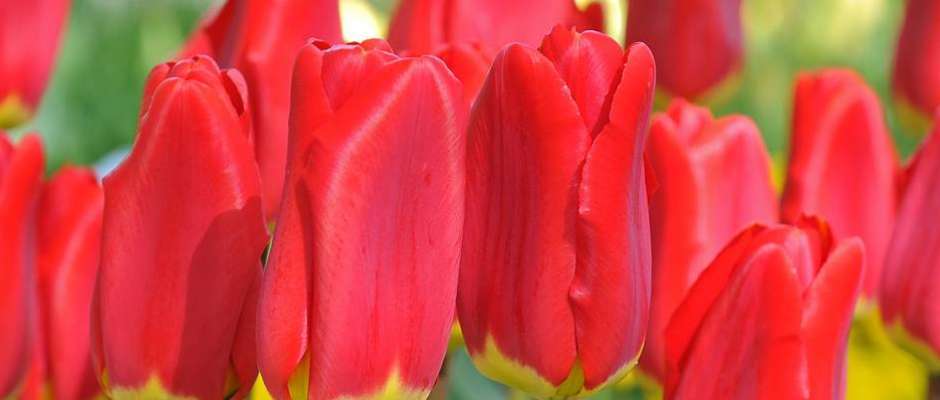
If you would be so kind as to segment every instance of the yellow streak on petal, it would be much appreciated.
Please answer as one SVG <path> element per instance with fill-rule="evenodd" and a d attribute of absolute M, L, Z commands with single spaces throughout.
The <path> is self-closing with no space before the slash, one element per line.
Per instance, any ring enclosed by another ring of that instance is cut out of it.
<path fill-rule="evenodd" d="M 395 369 L 383 388 L 371 394 L 363 396 L 341 396 L 337 400 L 423 400 L 427 398 L 430 393 L 430 389 L 419 389 L 411 388 L 404 384 L 397 369 Z"/>
<path fill-rule="evenodd" d="M 309 354 L 306 354 L 298 366 L 293 373 L 288 383 L 288 387 L 289 393 L 292 399 L 307 399 L 309 390 Z"/>
<path fill-rule="evenodd" d="M 0 100 L 0 129 L 7 129 L 15 127 L 30 119 L 32 113 L 30 108 L 21 98 L 18 94 L 12 93 Z"/>
<path fill-rule="evenodd" d="M 190 397 L 177 395 L 171 393 L 167 390 L 156 376 L 151 376 L 143 386 L 138 388 L 128 387 L 111 387 L 108 397 L 114 400 L 198 400 L 194 397 Z M 101 382 L 108 383 L 107 371 L 105 371 Z"/>

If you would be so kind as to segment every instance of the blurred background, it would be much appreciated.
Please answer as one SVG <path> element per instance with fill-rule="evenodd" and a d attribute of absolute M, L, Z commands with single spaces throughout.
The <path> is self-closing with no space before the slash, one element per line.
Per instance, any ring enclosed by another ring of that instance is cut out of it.
<path fill-rule="evenodd" d="M 56 69 L 35 120 L 13 131 L 14 136 L 36 130 L 44 136 L 50 172 L 65 164 L 95 164 L 127 148 L 134 140 L 139 104 L 144 80 L 151 67 L 173 56 L 200 18 L 218 1 L 208 0 L 74 0 Z M 754 119 L 761 130 L 776 165 L 778 178 L 786 159 L 793 81 L 799 71 L 829 66 L 855 68 L 880 95 L 888 123 L 902 157 L 909 156 L 923 130 L 906 123 L 890 92 L 890 73 L 904 2 L 896 0 L 743 0 L 743 16 L 746 38 L 745 67 L 707 102 L 717 116 L 740 112 Z M 850 351 L 849 398 L 856 398 L 869 387 L 917 376 L 914 363 L 901 354 L 882 349 L 888 341 L 877 328 L 853 330 L 853 347 L 875 349 Z M 478 375 L 463 349 L 451 352 L 437 398 L 468 399 L 520 399 L 524 397 Z M 341 11 L 345 39 L 356 40 L 383 35 L 396 0 L 341 0 Z M 624 35 L 625 0 L 606 0 L 608 33 L 622 42 Z M 632 381 L 597 395 L 596 399 L 644 398 L 643 382 Z M 898 366 L 869 374 L 863 364 Z M 915 379 L 898 387 L 909 387 L 915 394 L 925 383 Z"/>

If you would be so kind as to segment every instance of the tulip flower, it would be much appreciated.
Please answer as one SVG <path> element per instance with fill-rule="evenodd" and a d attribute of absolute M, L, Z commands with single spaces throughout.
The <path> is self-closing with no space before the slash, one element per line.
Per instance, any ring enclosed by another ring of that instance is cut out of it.
<path fill-rule="evenodd" d="M 41 0 L 19 1 L 0 1 L 0 129 L 13 127 L 29 119 L 36 109 L 40 101 L 55 60 L 61 35 L 68 15 L 71 0 Z"/>
<path fill-rule="evenodd" d="M 940 3 L 933 0 L 908 0 L 905 16 L 896 51 L 893 75 L 893 84 L 896 94 L 908 104 L 912 105 L 926 115 L 932 115 L 940 104 L 940 27 L 937 23 L 940 18 Z"/>
<path fill-rule="evenodd" d="M 37 347 L 38 325 L 34 282 L 36 252 L 35 222 L 43 165 L 42 147 L 38 136 L 28 135 L 15 147 L 0 131 L 0 239 L 0 319 L 0 398 L 17 398 L 25 383 L 28 369 L 34 366 Z"/>
<path fill-rule="evenodd" d="M 633 44 L 625 53 L 613 39 L 594 31 L 579 33 L 558 27 L 545 39 L 539 51 L 518 43 L 508 46 L 498 55 L 473 110 L 468 129 L 467 204 L 457 313 L 471 357 L 484 375 L 540 397 L 582 396 L 618 380 L 635 365 L 646 334 L 650 296 L 650 247 L 646 181 L 643 157 L 655 78 L 654 60 L 643 44 Z"/>
<path fill-rule="evenodd" d="M 458 79 L 435 57 L 400 58 L 380 39 L 362 43 L 333 46 L 315 41 L 302 49 L 297 60 L 293 79 L 289 168 L 282 209 L 261 291 L 258 327 L 259 368 L 267 388 L 276 399 L 424 399 L 436 381 L 445 355 L 454 314 L 464 209 L 465 125 L 467 109 Z"/>
<path fill-rule="evenodd" d="M 178 398 L 221 399 L 226 393 L 226 378 L 238 382 L 239 396 L 247 392 L 256 376 L 253 341 L 255 309 L 252 300 L 260 278 L 260 261 L 267 239 L 261 205 L 261 185 L 245 116 L 250 112 L 244 82 L 237 70 L 220 70 L 211 59 L 201 56 L 157 66 L 150 74 L 136 141 L 128 158 L 104 180 L 104 217 L 98 282 L 93 307 L 93 354 L 104 389 L 111 398 Z"/>
<path fill-rule="evenodd" d="M 824 222 L 808 218 L 799 221 L 797 226 L 777 225 L 757 225 L 747 229 L 731 241 L 702 273 L 674 314 L 665 331 L 667 372 L 665 399 L 844 399 L 845 361 L 846 345 L 856 300 L 860 290 L 865 252 L 860 240 L 852 238 L 837 242 Z"/>
<path fill-rule="evenodd" d="M 692 105 L 684 100 L 677 99 L 672 101 L 667 111 L 652 118 L 647 154 L 660 185 L 650 201 L 653 266 L 652 270 L 653 284 L 649 333 L 641 362 L 643 369 L 662 382 L 665 374 L 662 334 L 672 314 L 698 276 L 727 242 L 743 229 L 755 223 L 771 223 L 777 220 L 777 201 L 770 177 L 770 160 L 758 129 L 748 117 L 730 116 L 714 120 L 707 109 Z"/>
<path fill-rule="evenodd" d="M 39 204 L 38 233 L 38 290 L 42 313 L 47 376 L 56 399 L 91 399 L 100 391 L 93 367 L 90 349 L 90 325 L 91 303 L 98 267 L 104 196 L 92 171 L 80 168 L 64 167 L 44 186 Z"/>
<path fill-rule="evenodd" d="M 252 120 L 256 136 L 255 151 L 262 177 L 265 215 L 271 220 L 279 208 L 286 163 L 291 71 L 296 54 L 309 38 L 313 37 L 333 42 L 342 41 L 337 0 L 227 0 L 224 6 L 191 37 L 182 54 L 185 57 L 200 54 L 212 56 L 223 68 L 235 68 L 243 73 L 251 96 Z"/>
<path fill-rule="evenodd" d="M 897 221 L 884 264 L 883 279 L 880 294 L 880 302 L 885 321 L 903 335 L 907 345 L 932 363 L 932 368 L 940 368 L 940 315 L 937 311 L 940 304 L 940 230 L 935 222 L 940 216 L 940 128 L 940 114 L 937 114 L 933 132 L 922 145 L 908 169 L 907 175 L 908 179 L 899 208 Z"/>
<path fill-rule="evenodd" d="M 897 190 L 898 160 L 876 95 L 855 73 L 845 70 L 825 70 L 800 76 L 796 85 L 793 113 L 790 158 L 782 201 L 781 216 L 786 222 L 795 222 L 804 214 L 819 215 L 829 222 L 837 238 L 857 236 L 863 240 L 868 255 L 862 296 L 868 298 L 875 295 L 880 278 L 882 262 L 891 233 L 895 216 Z"/>
<path fill-rule="evenodd" d="M 660 86 L 671 94 L 687 98 L 699 98 L 738 70 L 742 66 L 743 37 L 740 13 L 741 0 L 628 0 L 627 42 L 641 41 L 647 43 L 658 61 Z"/>
<path fill-rule="evenodd" d="M 389 41 L 396 50 L 405 50 L 421 54 L 437 52 L 440 46 L 450 43 L 480 43 L 491 48 L 498 49 L 511 42 L 520 42 L 536 46 L 543 36 L 557 24 L 587 29 L 602 30 L 604 25 L 602 7 L 596 1 L 583 11 L 578 9 L 573 0 L 402 0 L 393 16 L 389 29 Z"/>
<path fill-rule="evenodd" d="M 465 43 L 447 44 L 434 54 L 440 58 L 463 84 L 463 91 L 466 104 L 473 104 L 484 82 L 493 59 L 493 53 L 485 46 L 478 43 L 473 44 Z"/>

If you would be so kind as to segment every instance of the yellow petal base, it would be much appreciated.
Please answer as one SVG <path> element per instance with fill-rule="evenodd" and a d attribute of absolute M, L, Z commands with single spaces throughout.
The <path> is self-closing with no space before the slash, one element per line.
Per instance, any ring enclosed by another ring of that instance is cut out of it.
<path fill-rule="evenodd" d="M 19 95 L 14 93 L 7 96 L 0 100 L 0 129 L 9 129 L 17 126 L 30 119 L 32 113 L 29 107 L 22 100 Z"/>
<path fill-rule="evenodd" d="M 430 389 L 420 389 L 410 388 L 402 382 L 400 375 L 396 367 L 382 388 L 370 394 L 351 396 L 340 396 L 334 400 L 424 400 L 430 395 Z M 301 363 L 292 375 L 289 385 L 290 396 L 296 400 L 308 398 L 309 378 L 309 356 L 305 356 Z M 259 400 L 271 398 L 260 377 L 252 390 L 251 398 Z"/>
<path fill-rule="evenodd" d="M 500 350 L 492 337 L 488 336 L 486 340 L 483 353 L 479 354 L 471 354 L 471 358 L 478 369 L 484 376 L 525 392 L 536 397 L 547 399 L 561 399 L 578 398 L 591 395 L 611 384 L 619 381 L 630 371 L 634 368 L 638 360 L 638 356 L 623 366 L 602 384 L 590 389 L 584 388 L 584 374 L 579 360 L 576 360 L 568 377 L 560 385 L 556 386 L 544 378 L 534 369 L 509 358 Z"/>
<path fill-rule="evenodd" d="M 156 376 L 151 376 L 145 384 L 141 387 L 136 388 L 120 387 L 110 387 L 108 375 L 106 369 L 101 378 L 103 387 L 106 392 L 107 397 L 114 400 L 198 400 L 194 397 L 190 397 L 177 395 L 171 393 L 167 390 Z"/>

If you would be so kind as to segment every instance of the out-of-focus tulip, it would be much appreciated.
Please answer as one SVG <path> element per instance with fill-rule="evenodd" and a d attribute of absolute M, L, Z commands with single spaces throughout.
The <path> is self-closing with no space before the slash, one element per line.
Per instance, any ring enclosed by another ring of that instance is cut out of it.
<path fill-rule="evenodd" d="M 863 244 L 855 237 L 836 243 L 826 224 L 814 219 L 802 219 L 798 226 L 776 225 L 750 227 L 732 240 L 701 275 L 675 313 L 666 330 L 666 358 L 668 372 L 665 388 L 666 399 L 843 399 L 844 393 L 846 343 L 856 300 L 860 290 L 865 256 Z"/>
<path fill-rule="evenodd" d="M 249 90 L 255 136 L 255 151 L 262 178 L 265 216 L 272 219 L 279 206 L 286 165 L 291 72 L 296 54 L 309 38 L 316 38 L 332 42 L 342 41 L 339 16 L 338 0 L 228 0 L 217 13 L 206 21 L 190 40 L 183 52 L 183 57 L 199 54 L 211 55 L 224 68 L 235 68 L 243 73 Z"/>
<path fill-rule="evenodd" d="M 654 59 L 646 46 L 637 43 L 624 52 L 614 40 L 593 30 L 579 33 L 557 27 L 536 50 L 520 44 L 509 45 L 498 55 L 471 115 L 468 132 L 467 209 L 458 300 L 459 318 L 468 349 L 477 367 L 486 375 L 540 397 L 585 395 L 619 379 L 635 365 L 646 334 L 650 296 L 650 241 L 643 153 L 655 80 Z"/>
<path fill-rule="evenodd" d="M 906 185 L 899 209 L 898 217 L 885 260 L 880 297 L 884 320 L 906 336 L 904 345 L 910 345 L 917 354 L 930 361 L 931 367 L 940 369 L 940 353 L 940 226 L 936 225 L 940 218 L 940 113 L 935 119 L 934 131 L 925 141 L 909 167 Z"/>
<path fill-rule="evenodd" d="M 687 98 L 697 98 L 723 81 L 742 65 L 743 37 L 740 13 L 741 0 L 629 0 L 627 30 L 627 42 L 642 41 L 649 45 L 658 62 L 658 83 L 671 94 Z"/>
<path fill-rule="evenodd" d="M 243 114 L 249 113 L 244 82 L 236 70 L 220 70 L 210 58 L 198 57 L 158 66 L 151 72 L 137 139 L 129 157 L 104 180 L 104 216 L 99 277 L 93 307 L 93 344 L 101 381 L 112 398 L 166 398 L 170 396 L 221 399 L 230 385 L 238 384 L 239 394 L 246 393 L 256 376 L 253 341 L 255 309 L 252 300 L 260 278 L 260 259 L 267 241 L 261 205 L 260 180 Z"/>
<path fill-rule="evenodd" d="M 875 296 L 880 278 L 881 267 L 894 223 L 897 199 L 898 160 L 875 93 L 855 73 L 845 70 L 826 70 L 800 76 L 796 85 L 793 114 L 789 165 L 780 214 L 784 221 L 795 222 L 803 214 L 819 215 L 829 222 L 837 239 L 858 235 L 864 243 L 868 257 L 863 288 L 863 297 Z"/>
<path fill-rule="evenodd" d="M 751 120 L 742 116 L 730 116 L 714 120 L 708 110 L 679 99 L 673 101 L 666 112 L 652 119 L 647 153 L 660 187 L 651 198 L 650 206 L 653 265 L 653 285 L 649 332 L 641 363 L 643 369 L 662 381 L 665 373 L 662 335 L 670 317 L 700 273 L 728 241 L 743 229 L 755 223 L 771 223 L 777 220 L 777 201 L 770 177 L 770 160 L 758 130 Z"/>
<path fill-rule="evenodd" d="M 424 54 L 435 52 L 444 44 L 477 42 L 496 50 L 509 43 L 518 42 L 536 46 L 543 36 L 557 24 L 585 29 L 603 30 L 603 9 L 599 3 L 593 3 L 585 10 L 579 10 L 573 0 L 402 0 L 390 24 L 389 41 L 395 49 Z"/>
<path fill-rule="evenodd" d="M 15 126 L 30 118 L 40 101 L 55 60 L 61 35 L 68 15 L 70 0 L 34 0 L 24 1 L 13 0 L 0 2 L 0 128 L 7 128 Z"/>
<path fill-rule="evenodd" d="M 66 167 L 44 186 L 39 205 L 38 228 L 39 247 L 38 270 L 38 288 L 42 320 L 47 379 L 55 399 L 90 399 L 100 391 L 93 367 L 90 349 L 90 324 L 91 304 L 98 268 L 104 196 L 92 171 L 80 168 Z"/>
<path fill-rule="evenodd" d="M 34 226 L 40 189 L 40 181 L 43 169 L 42 147 L 38 136 L 28 135 L 15 147 L 0 131 L 0 398 L 15 398 L 23 388 L 28 368 L 35 367 L 38 332 L 37 307 L 35 295 L 36 237 Z"/>
<path fill-rule="evenodd" d="M 433 57 L 398 58 L 382 40 L 372 40 L 359 44 L 331 46 L 314 41 L 301 51 L 295 69 L 292 93 L 290 160 L 283 204 L 262 288 L 258 322 L 259 364 L 266 386 L 277 399 L 425 399 L 436 380 L 446 351 L 454 313 L 464 209 L 465 127 L 467 109 L 460 84 L 441 61 Z"/>
<path fill-rule="evenodd" d="M 897 45 L 893 75 L 894 90 L 901 99 L 927 115 L 932 115 L 940 104 L 940 23 L 940 2 L 933 0 L 908 0 L 904 22 Z"/>

